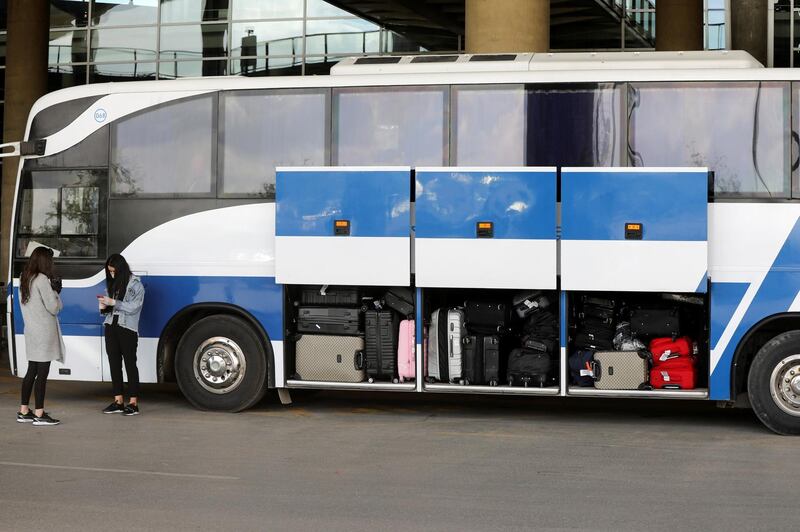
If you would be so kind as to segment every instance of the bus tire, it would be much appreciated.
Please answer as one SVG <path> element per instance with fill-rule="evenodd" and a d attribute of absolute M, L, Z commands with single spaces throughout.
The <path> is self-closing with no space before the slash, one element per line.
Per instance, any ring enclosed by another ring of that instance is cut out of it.
<path fill-rule="evenodd" d="M 244 321 L 236 317 L 225 315 L 216 315 L 206 317 L 192 324 L 182 337 L 177 348 L 175 363 L 176 380 L 186 399 L 198 409 L 237 412 L 249 408 L 262 399 L 267 389 L 267 361 L 265 349 L 256 332 Z"/>
<path fill-rule="evenodd" d="M 748 375 L 748 394 L 753 410 L 761 422 L 771 430 L 782 435 L 800 435 L 800 331 L 796 330 L 783 333 L 770 340 L 758 351 L 751 365 Z"/>

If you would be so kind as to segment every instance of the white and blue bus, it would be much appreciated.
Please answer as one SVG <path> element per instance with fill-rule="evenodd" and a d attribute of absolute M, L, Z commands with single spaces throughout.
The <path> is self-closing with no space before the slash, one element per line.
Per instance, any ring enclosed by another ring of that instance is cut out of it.
<path fill-rule="evenodd" d="M 122 252 L 147 287 L 140 327 L 139 363 L 142 382 L 176 381 L 191 404 L 204 409 L 236 411 L 253 406 L 272 388 L 287 402 L 291 388 L 710 400 L 725 405 L 749 401 L 758 417 L 776 433 L 800 434 L 800 138 L 794 126 L 800 118 L 800 72 L 763 68 L 743 52 L 651 53 L 510 54 L 489 56 L 361 57 L 340 62 L 328 76 L 259 78 L 229 77 L 79 86 L 44 95 L 32 108 L 24 141 L 11 146 L 21 156 L 11 237 L 8 313 L 11 370 L 19 376 L 27 364 L 17 290 L 26 255 L 39 244 L 53 248 L 63 281 L 61 325 L 68 351 L 64 364 L 53 363 L 51 379 L 109 381 L 96 294 L 102 292 L 104 259 L 109 253 Z M 550 297 L 560 322 L 560 347 L 552 380 L 544 387 L 464 385 L 425 381 L 350 383 L 302 380 L 295 372 L 295 301 L 302 286 L 349 285 L 376 296 L 389 286 L 411 287 L 415 295 L 417 368 L 423 368 L 425 329 L 434 308 L 455 305 L 474 295 L 507 301 L 518 290 L 540 289 Z M 606 389 L 571 386 L 567 366 L 573 340 L 575 305 L 589 294 L 645 305 L 669 300 L 686 312 L 702 370 L 692 389 Z M 476 222 L 490 222 L 491 238 L 478 238 Z M 626 239 L 625 224 L 636 222 L 642 232 Z M 335 234 L 334 221 L 347 221 L 348 234 Z"/>

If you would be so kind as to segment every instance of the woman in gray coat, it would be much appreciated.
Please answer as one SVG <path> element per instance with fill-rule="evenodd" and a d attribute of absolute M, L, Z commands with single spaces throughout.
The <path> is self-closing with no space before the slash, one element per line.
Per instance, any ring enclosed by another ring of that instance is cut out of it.
<path fill-rule="evenodd" d="M 65 349 L 57 317 L 62 308 L 62 304 L 59 294 L 53 287 L 60 289 L 57 282 L 53 282 L 53 253 L 51 249 L 41 246 L 33 251 L 21 275 L 19 292 L 24 325 L 25 351 L 28 362 L 28 368 L 22 384 L 21 404 L 16 421 L 23 423 L 31 422 L 37 426 L 58 425 L 60 421 L 49 416 L 44 410 L 45 390 L 51 362 L 55 360 L 64 361 Z M 32 390 L 35 395 L 35 413 L 28 406 Z"/>

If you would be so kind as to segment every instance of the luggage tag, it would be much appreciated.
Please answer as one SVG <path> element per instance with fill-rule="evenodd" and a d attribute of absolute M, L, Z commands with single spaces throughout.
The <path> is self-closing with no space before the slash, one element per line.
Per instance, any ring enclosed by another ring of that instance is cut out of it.
<path fill-rule="evenodd" d="M 595 375 L 593 367 L 593 364 L 587 361 L 585 364 L 585 369 L 581 369 L 580 372 L 580 376 L 583 377 L 587 377 L 594 378 Z"/>
<path fill-rule="evenodd" d="M 660 355 L 658 359 L 660 362 L 664 362 L 668 360 L 676 358 L 680 358 L 680 354 L 672 354 L 671 350 L 666 350 Z"/>

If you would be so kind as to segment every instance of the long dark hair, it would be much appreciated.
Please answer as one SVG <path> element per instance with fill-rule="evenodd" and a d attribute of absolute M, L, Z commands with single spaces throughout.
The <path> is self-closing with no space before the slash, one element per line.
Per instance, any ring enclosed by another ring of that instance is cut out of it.
<path fill-rule="evenodd" d="M 20 286 L 21 302 L 24 304 L 28 302 L 30 298 L 30 285 L 33 279 L 40 273 L 52 279 L 54 270 L 53 259 L 53 253 L 52 249 L 43 246 L 39 246 L 32 252 L 20 278 Z"/>
<path fill-rule="evenodd" d="M 106 283 L 106 287 L 110 298 L 117 299 L 123 299 L 129 281 L 131 276 L 131 270 L 125 258 L 119 254 L 111 254 L 108 258 L 105 265 Z M 115 276 L 111 277 L 108 269 L 109 265 L 115 269 Z"/>

